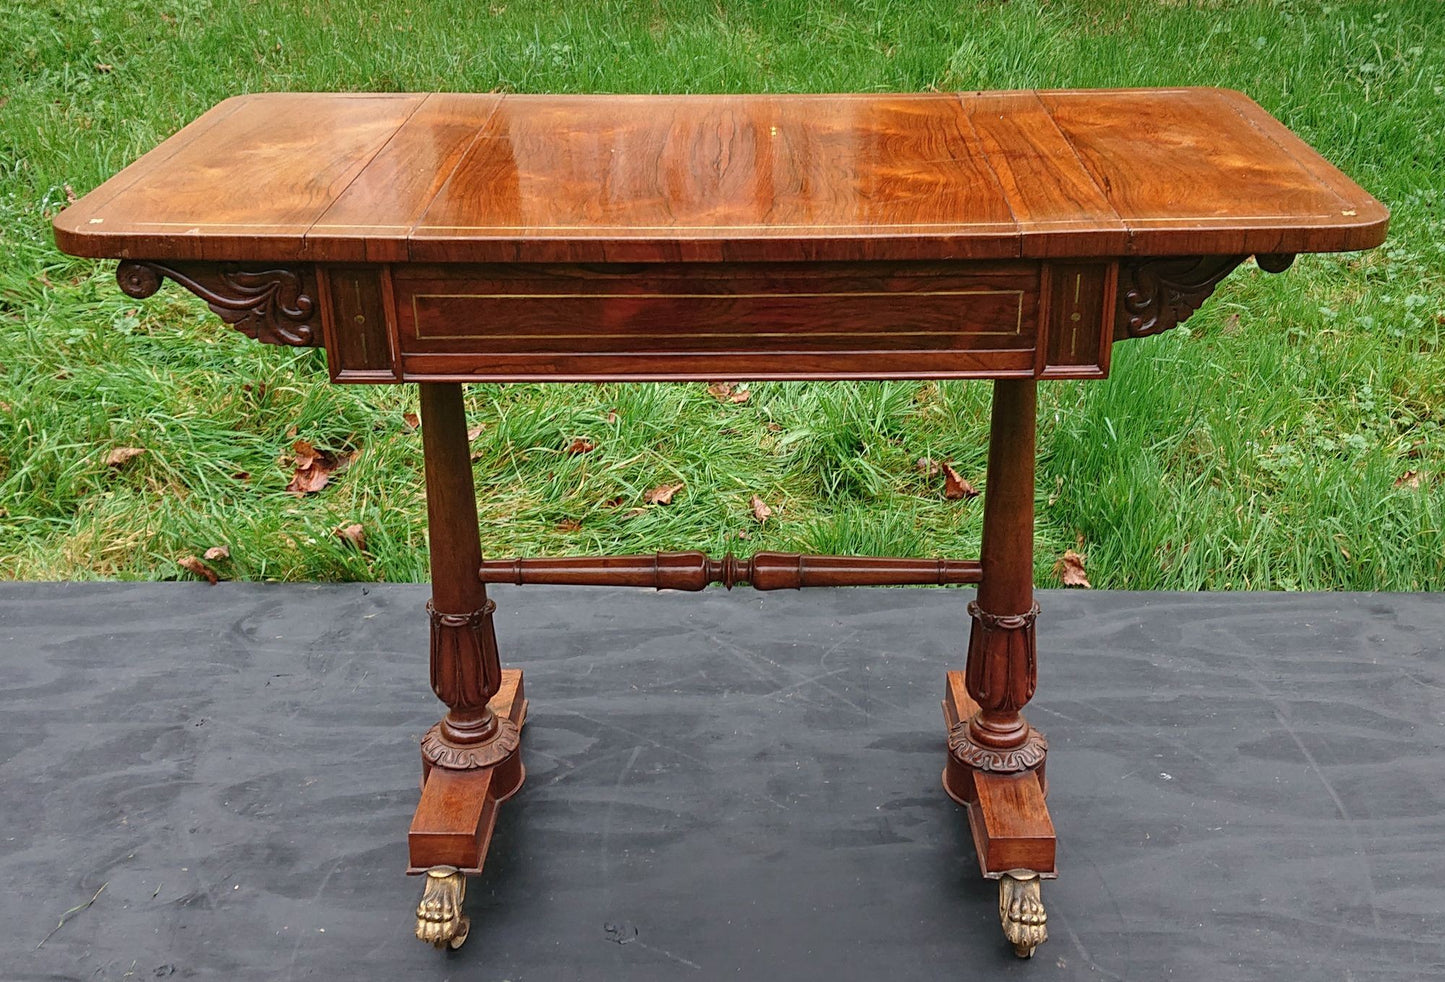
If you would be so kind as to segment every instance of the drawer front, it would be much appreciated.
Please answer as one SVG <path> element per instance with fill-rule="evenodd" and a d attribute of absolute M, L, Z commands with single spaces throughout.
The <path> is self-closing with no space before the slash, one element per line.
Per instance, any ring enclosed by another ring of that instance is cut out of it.
<path fill-rule="evenodd" d="M 796 268 L 724 266 L 641 267 L 409 267 L 396 270 L 397 318 L 405 376 L 464 375 L 470 378 L 791 378 L 967 375 L 1032 372 L 1037 325 L 1039 272 L 1034 263 L 989 267 L 893 267 L 883 270 L 841 266 Z"/>
<path fill-rule="evenodd" d="M 1057 268 L 1030 261 L 871 264 L 426 265 L 329 268 L 327 326 L 333 377 L 338 381 L 646 380 L 1051 377 L 1099 377 L 1105 371 L 1112 295 L 1107 262 Z"/>

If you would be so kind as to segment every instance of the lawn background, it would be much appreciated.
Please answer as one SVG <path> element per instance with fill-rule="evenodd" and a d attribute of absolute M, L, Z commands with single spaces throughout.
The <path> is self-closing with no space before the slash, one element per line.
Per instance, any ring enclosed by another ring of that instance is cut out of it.
<path fill-rule="evenodd" d="M 176 560 L 224 544 L 231 554 L 210 564 L 229 579 L 425 580 L 425 516 L 413 389 L 328 386 L 322 352 L 263 348 L 225 327 L 176 286 L 140 303 L 115 288 L 112 264 L 70 259 L 53 248 L 48 217 L 216 102 L 234 93 L 266 90 L 604 92 L 863 91 L 1214 84 L 1246 91 L 1393 209 L 1390 241 L 1372 254 L 1303 257 L 1282 277 L 1242 267 L 1181 330 L 1117 347 L 1110 381 L 1041 385 L 1037 581 L 1049 585 L 1066 547 L 1084 553 L 1094 586 L 1148 589 L 1445 589 L 1445 216 L 1445 3 L 1415 2 L 801 2 L 306 2 L 2 2 L 0 56 L 0 578 L 188 578 Z M 946 459 L 982 487 L 988 384 L 914 383 L 749 385 L 746 403 L 719 402 L 701 385 L 469 386 L 485 551 L 496 556 L 689 548 L 976 556 L 983 500 L 953 501 L 914 462 Z M 302 438 L 334 451 L 358 451 L 352 466 L 319 494 L 288 495 L 290 445 Z M 647 489 L 682 482 L 671 505 L 645 505 Z M 334 535 L 353 522 L 364 527 L 364 551 Z M 105 461 L 120 446 L 147 450 L 119 468 Z M 760 525 L 749 502 L 756 494 L 775 511 Z M 565 453 L 579 436 L 596 444 L 590 454 Z"/>

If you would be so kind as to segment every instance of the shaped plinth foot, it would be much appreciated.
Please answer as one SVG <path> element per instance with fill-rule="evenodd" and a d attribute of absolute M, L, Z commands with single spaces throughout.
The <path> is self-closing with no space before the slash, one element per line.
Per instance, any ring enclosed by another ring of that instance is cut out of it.
<path fill-rule="evenodd" d="M 999 880 L 999 914 L 1004 934 L 1019 958 L 1031 958 L 1037 946 L 1047 940 L 1047 916 L 1041 898 L 1041 878 L 1032 870 L 1017 869 L 1004 873 Z"/>
<path fill-rule="evenodd" d="M 416 911 L 417 916 L 415 933 L 418 939 L 431 944 L 438 949 L 449 948 L 455 951 L 463 945 L 469 933 L 469 920 L 463 912 L 465 893 L 465 875 L 454 866 L 437 866 L 427 870 L 423 894 Z"/>

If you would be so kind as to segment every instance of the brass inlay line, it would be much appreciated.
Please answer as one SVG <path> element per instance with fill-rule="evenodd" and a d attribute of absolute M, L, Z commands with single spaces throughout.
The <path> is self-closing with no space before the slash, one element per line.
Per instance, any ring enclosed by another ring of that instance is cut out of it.
<path fill-rule="evenodd" d="M 645 225 L 607 225 L 594 223 L 571 225 L 558 224 L 536 225 L 418 225 L 415 230 L 419 232 L 440 231 L 512 232 L 528 232 L 537 233 L 555 230 L 593 230 L 601 232 L 667 232 L 709 230 L 872 229 L 876 228 L 929 229 L 948 229 L 964 227 L 997 227 L 1003 229 L 1013 229 L 1017 224 L 1011 220 L 998 220 L 986 222 L 852 223 L 823 224 L 819 223 L 776 223 L 772 224 L 750 223 L 707 224 Z"/>
<path fill-rule="evenodd" d="M 708 230 L 881 229 L 920 229 L 943 230 L 958 228 L 996 227 L 1007 230 L 1018 226 L 1086 224 L 1089 219 L 1030 219 L 1017 223 L 1011 220 L 977 222 L 789 224 L 742 224 L 611 225 L 589 224 L 565 225 L 433 225 L 415 226 L 385 223 L 364 223 L 352 224 L 330 223 L 308 225 L 308 228 L 335 229 L 412 229 L 417 232 L 450 231 L 503 232 L 539 235 L 549 231 L 568 231 L 589 230 L 601 233 L 654 232 L 678 232 Z M 1224 223 L 1239 221 L 1291 221 L 1341 217 L 1332 211 L 1315 213 L 1203 216 L 1182 215 L 1126 216 L 1121 222 Z M 303 219 L 294 222 L 272 223 L 245 221 L 229 222 L 133 221 L 132 226 L 204 228 L 294 228 L 307 223 Z M 1100 218 L 1105 225 L 1093 230 L 1104 232 L 1116 231 L 1121 219 Z"/>
<path fill-rule="evenodd" d="M 1012 331 L 851 331 L 829 332 L 688 332 L 678 336 L 683 339 L 709 337 L 744 339 L 764 337 L 789 337 L 798 338 L 821 337 L 868 338 L 913 336 L 928 337 L 1021 337 L 1024 290 L 958 290 L 904 292 L 874 291 L 815 293 L 644 293 L 622 294 L 558 293 L 540 294 L 413 294 L 411 298 L 413 324 L 417 340 L 459 340 L 463 339 L 529 341 L 553 339 L 597 339 L 601 337 L 628 338 L 632 335 L 600 335 L 596 332 L 581 334 L 462 334 L 422 335 L 418 303 L 422 299 L 526 300 L 542 299 L 589 299 L 598 300 L 643 299 L 788 299 L 881 297 L 898 298 L 925 296 L 1015 296 L 1017 305 L 1016 324 Z"/>

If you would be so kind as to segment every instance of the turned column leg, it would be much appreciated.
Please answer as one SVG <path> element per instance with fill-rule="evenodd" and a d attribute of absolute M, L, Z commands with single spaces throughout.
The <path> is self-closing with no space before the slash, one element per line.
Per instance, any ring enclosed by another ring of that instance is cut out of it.
<path fill-rule="evenodd" d="M 428 609 L 430 616 L 430 679 L 435 694 L 448 706 L 448 715 L 426 733 L 421 745 L 424 765 L 464 770 L 494 766 L 515 752 L 519 743 L 519 730 L 510 720 L 495 714 L 489 704 L 501 687 L 501 669 L 493 624 L 494 607 L 479 576 L 482 554 L 461 384 L 420 384 L 421 414 L 426 476 L 432 596 Z"/>
<path fill-rule="evenodd" d="M 518 748 L 526 710 L 520 670 L 501 670 L 493 624 L 493 606 L 480 579 L 481 547 L 461 385 L 457 384 L 421 384 L 420 391 L 427 494 L 432 595 L 430 603 L 430 679 L 434 692 L 447 705 L 447 716 L 429 729 L 421 741 L 423 792 L 409 831 L 410 873 L 425 874 L 425 891 L 416 911 L 416 937 L 441 948 L 460 948 L 470 929 L 464 910 L 465 876 L 481 872 L 495 823 L 498 803 L 515 794 L 525 777 Z"/>
<path fill-rule="evenodd" d="M 982 578 L 976 600 L 968 606 L 972 624 L 965 674 L 966 690 L 979 709 L 952 731 L 949 751 L 959 762 L 975 770 L 996 773 L 1016 773 L 1042 767 L 1048 746 L 1042 735 L 1025 721 L 1020 711 L 1035 692 L 1037 673 L 1035 622 L 1039 610 L 1033 599 L 1033 544 L 1036 382 L 1031 379 L 995 381 L 985 500 L 982 551 Z"/>
<path fill-rule="evenodd" d="M 972 622 L 965 672 L 949 672 L 944 702 L 949 754 L 943 777 L 945 790 L 966 807 L 982 875 L 999 880 L 999 914 L 1004 935 L 1019 956 L 1028 958 L 1047 937 L 1047 919 L 1040 893 L 1041 879 L 1055 876 L 1055 835 L 1045 802 L 1044 766 L 1048 743 L 1020 714 L 1034 692 L 1037 675 L 1035 623 L 1038 612 L 1032 584 L 1036 382 L 1029 379 L 995 381 L 985 498 L 981 581 L 976 600 L 968 606 Z"/>

